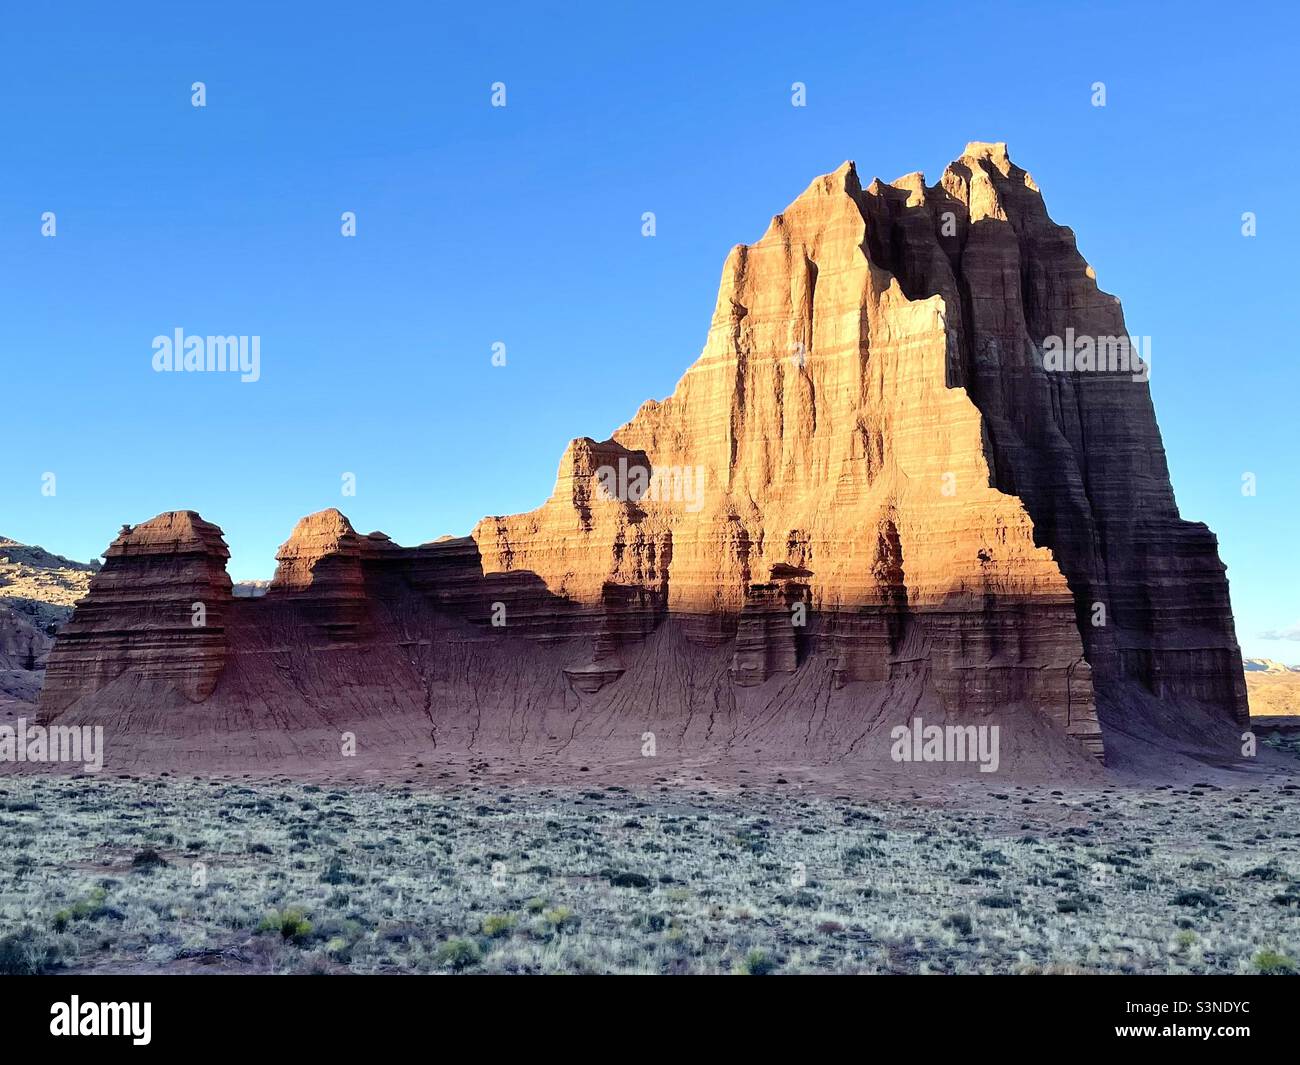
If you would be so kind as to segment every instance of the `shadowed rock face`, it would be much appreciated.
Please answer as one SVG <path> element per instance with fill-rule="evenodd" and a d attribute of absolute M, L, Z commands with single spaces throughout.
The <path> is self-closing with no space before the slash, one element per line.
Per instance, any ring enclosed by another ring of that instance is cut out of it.
<path fill-rule="evenodd" d="M 875 181 L 862 197 L 870 250 L 914 299 L 938 293 L 947 307 L 951 338 L 950 381 L 966 389 L 983 417 L 994 486 L 1020 497 L 1034 524 L 1036 542 L 1051 548 L 1074 593 L 1079 627 L 1099 689 L 1119 680 L 1135 681 L 1161 698 L 1199 700 L 1219 707 L 1240 725 L 1249 717 L 1226 580 L 1214 536 L 1205 525 L 1180 519 L 1147 384 L 1130 372 L 1052 372 L 1043 368 L 1046 337 L 1123 338 L 1127 332 L 1118 299 L 1099 290 L 1092 270 L 1078 253 L 1073 232 L 1052 222 L 1034 181 L 1007 157 L 1006 145 L 976 143 L 929 189 L 916 174 L 887 186 Z M 1105 610 L 1105 625 L 1093 624 L 1099 606 Z M 952 236 L 942 236 L 948 214 Z"/>
<path fill-rule="evenodd" d="M 151 719 L 163 731 L 197 719 L 257 730 L 263 703 L 282 727 L 365 721 L 439 745 L 633 749 L 643 732 L 658 727 L 685 752 L 716 746 L 830 759 L 862 757 L 888 728 L 923 710 L 930 720 L 1002 721 L 1018 729 L 1023 759 L 1102 757 L 1101 720 L 1123 733 L 1196 731 L 1245 721 L 1244 687 L 1224 574 L 1212 533 L 1178 517 L 1147 385 L 1132 372 L 1058 371 L 1043 363 L 1051 336 L 1124 336 L 1118 301 L 1099 291 L 1068 230 L 1051 223 L 1035 185 L 999 145 L 972 144 L 933 187 L 918 175 L 862 188 L 852 163 L 816 180 L 752 245 L 731 250 L 704 351 L 664 402 L 648 402 L 610 441 L 575 440 L 563 456 L 553 496 L 533 513 L 483 519 L 470 536 L 402 549 L 381 534 L 359 535 L 337 510 L 306 517 L 278 553 L 279 568 L 265 598 L 232 599 L 220 531 L 189 512 L 164 515 L 120 537 L 50 660 L 45 713 L 106 714 L 160 690 L 137 682 L 164 680 L 203 706 Z M 210 632 L 187 630 L 194 600 L 208 601 Z"/>
<path fill-rule="evenodd" d="M 104 554 L 105 564 L 92 580 L 89 594 L 81 601 L 56 642 L 57 659 L 52 658 L 41 700 L 42 709 L 66 706 L 81 695 L 101 689 L 123 674 L 166 682 L 191 701 L 201 701 L 211 695 L 226 662 L 228 647 L 225 625 L 233 588 L 225 569 L 229 554 L 220 529 L 192 511 L 166 513 L 134 527 L 126 525 Z"/>

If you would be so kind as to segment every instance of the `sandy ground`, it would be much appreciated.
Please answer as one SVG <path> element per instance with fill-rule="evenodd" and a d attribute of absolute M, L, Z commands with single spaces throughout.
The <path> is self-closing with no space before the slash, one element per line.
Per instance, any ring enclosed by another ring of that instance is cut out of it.
<path fill-rule="evenodd" d="M 1248 671 L 1245 675 L 1252 717 L 1259 716 L 1300 716 L 1300 672 L 1270 673 Z"/>

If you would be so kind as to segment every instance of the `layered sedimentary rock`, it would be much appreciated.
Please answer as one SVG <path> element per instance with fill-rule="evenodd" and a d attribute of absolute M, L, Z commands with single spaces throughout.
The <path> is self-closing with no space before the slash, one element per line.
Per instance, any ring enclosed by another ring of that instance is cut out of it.
<path fill-rule="evenodd" d="M 27 614 L 0 604 L 0 717 L 7 717 L 26 709 L 38 697 L 48 654 L 53 644 L 53 638 L 36 626 Z"/>
<path fill-rule="evenodd" d="M 189 513 L 147 522 L 183 532 L 120 537 L 51 663 L 47 710 L 94 707 L 96 693 L 123 670 L 171 678 L 200 700 L 220 672 L 211 708 L 261 704 L 323 722 L 361 714 L 414 716 L 431 743 L 624 743 L 652 724 L 669 730 L 684 751 L 717 743 L 761 752 L 794 747 L 829 758 L 861 758 L 881 728 L 919 711 L 953 721 L 1002 721 L 1039 746 L 1061 741 L 1081 755 L 1103 756 L 1100 716 L 1125 732 L 1126 715 L 1146 715 L 1132 730 L 1245 721 L 1244 689 L 1223 568 L 1212 533 L 1178 516 L 1143 368 L 1059 368 L 1045 355 L 1060 336 L 1124 337 L 1118 301 L 1099 290 L 1069 231 L 1049 220 L 1036 186 L 998 144 L 972 144 L 934 186 L 918 175 L 862 186 L 852 163 L 816 180 L 753 244 L 731 250 L 704 351 L 665 401 L 650 401 L 607 442 L 577 438 L 563 455 L 553 495 L 533 513 L 483 519 L 470 536 L 401 549 L 381 534 L 359 535 L 337 510 L 305 518 L 279 553 L 277 575 L 263 598 L 227 600 L 229 657 L 222 672 L 224 642 L 157 627 L 169 608 L 202 590 L 221 597 L 221 534 Z"/>
<path fill-rule="evenodd" d="M 1128 336 L 1119 300 L 1099 290 L 1094 273 L 1078 252 L 1073 232 L 1052 222 L 1036 185 L 999 144 L 972 144 L 936 186 L 927 188 L 918 173 L 887 186 L 876 181 L 862 197 L 869 254 L 894 274 L 911 299 L 939 294 L 948 310 L 950 337 L 949 383 L 966 389 L 982 416 L 994 486 L 1021 499 L 1034 523 L 1036 541 L 1051 548 L 1070 584 L 1089 661 L 1102 687 L 1118 680 L 1134 680 L 1161 698 L 1190 698 L 1222 707 L 1241 725 L 1249 717 L 1227 587 L 1215 537 L 1204 525 L 1180 519 L 1147 384 L 1147 369 L 1134 366 L 1064 372 L 1044 368 L 1046 346 L 1069 336 L 1093 342 L 1098 354 Z"/>
<path fill-rule="evenodd" d="M 800 638 L 807 632 L 808 586 L 793 578 L 794 574 L 811 577 L 810 572 L 787 566 L 775 567 L 772 582 L 751 585 L 739 617 L 731 673 L 736 684 L 746 686 L 761 684 L 774 673 L 793 673 L 798 667 L 806 642 Z"/>
<path fill-rule="evenodd" d="M 944 700 L 978 714 L 1011 700 L 1038 705 L 1096 753 L 1100 752 L 1092 689 L 1069 584 L 1020 499 L 994 486 L 981 411 L 949 370 L 959 359 L 961 319 L 941 294 L 905 293 L 898 279 L 866 253 L 871 206 L 850 164 L 815 182 L 753 246 L 737 246 L 728 259 L 707 345 L 669 399 L 649 403 L 605 445 L 576 444 L 562 465 L 557 491 L 538 512 L 483 522 L 475 531 L 487 571 L 528 570 L 579 603 L 595 605 L 599 576 L 631 584 L 666 578 L 668 612 L 695 620 L 698 636 L 731 639 L 753 593 L 778 565 L 808 570 L 808 625 L 834 659 L 839 681 L 887 681 L 923 666 Z M 760 644 L 790 641 L 777 624 L 745 625 L 737 677 L 763 679 L 782 650 Z M 596 463 L 615 470 L 616 492 L 591 491 L 598 478 L 572 476 Z M 641 490 L 616 461 L 650 468 Z M 672 554 L 669 574 L 657 571 L 666 546 Z"/>
<path fill-rule="evenodd" d="M 354 530 L 347 518 L 336 509 L 327 509 L 302 519 L 277 554 L 278 567 L 265 595 L 270 602 L 290 601 L 315 636 L 328 642 L 355 640 L 366 615 L 367 599 L 362 563 L 364 558 L 375 558 L 397 548 L 380 532 L 363 537 Z"/>
<path fill-rule="evenodd" d="M 0 607 L 0 671 L 21 671 L 34 672 L 44 668 L 47 655 L 53 644 L 53 638 L 37 627 L 27 615 L 7 607 Z"/>
<path fill-rule="evenodd" d="M 104 565 L 92 580 L 88 596 L 78 604 L 72 619 L 59 634 L 41 700 L 42 709 L 56 712 L 87 692 L 100 690 L 121 675 L 166 682 L 193 702 L 210 696 L 227 660 L 226 620 L 233 587 L 225 569 L 229 553 L 220 529 L 190 510 L 164 514 L 134 527 L 126 525 L 104 554 Z"/>

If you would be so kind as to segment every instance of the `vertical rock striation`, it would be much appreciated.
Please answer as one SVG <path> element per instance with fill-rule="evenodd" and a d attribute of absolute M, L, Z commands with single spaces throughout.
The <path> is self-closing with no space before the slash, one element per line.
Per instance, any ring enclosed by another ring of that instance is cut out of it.
<path fill-rule="evenodd" d="M 924 707 L 928 719 L 1000 720 L 1016 728 L 1020 754 L 1036 742 L 1102 758 L 1102 722 L 1130 732 L 1126 716 L 1159 700 L 1163 722 L 1245 723 L 1245 690 L 1223 567 L 1211 532 L 1179 517 L 1142 367 L 1060 369 L 1045 356 L 1059 337 L 1125 338 L 1119 302 L 1099 290 L 1069 231 L 1050 220 L 1036 186 L 998 144 L 972 143 L 933 186 L 919 174 L 863 187 L 851 162 L 814 181 L 754 244 L 731 249 L 703 352 L 664 401 L 649 401 L 608 441 L 577 438 L 563 455 L 553 495 L 532 513 L 484 518 L 470 536 L 401 549 L 382 534 L 361 535 L 334 509 L 304 518 L 278 553 L 279 569 L 265 597 L 238 601 L 228 653 L 239 664 L 208 705 L 223 709 L 273 697 L 276 717 L 417 713 L 432 740 L 574 743 L 584 731 L 604 743 L 639 735 L 648 720 L 668 721 L 682 743 L 790 744 L 839 758 L 860 757 L 865 736 Z M 184 511 L 123 532 L 51 657 L 44 707 L 53 714 L 127 673 L 171 680 L 192 700 L 208 698 L 228 656 L 223 614 L 231 593 L 219 529 Z M 190 603 L 208 603 L 208 627 L 190 628 Z"/>
<path fill-rule="evenodd" d="M 1088 660 L 1101 687 L 1133 680 L 1161 699 L 1192 699 L 1212 705 L 1243 726 L 1249 717 L 1225 573 L 1214 536 L 1205 525 L 1180 519 L 1146 377 L 1132 366 L 1065 372 L 1044 367 L 1044 347 L 1049 338 L 1088 337 L 1103 352 L 1109 338 L 1128 337 L 1119 299 L 1099 290 L 1093 271 L 1078 252 L 1073 231 L 1052 222 L 1034 180 L 1009 159 L 1005 144 L 972 143 L 933 188 L 915 174 L 887 186 L 875 181 L 864 198 L 870 252 L 895 274 L 912 299 L 939 294 L 948 308 L 952 339 L 951 382 L 966 389 L 983 418 L 994 486 L 1021 499 L 1034 522 L 1036 542 L 1050 547 L 1070 585 Z"/>

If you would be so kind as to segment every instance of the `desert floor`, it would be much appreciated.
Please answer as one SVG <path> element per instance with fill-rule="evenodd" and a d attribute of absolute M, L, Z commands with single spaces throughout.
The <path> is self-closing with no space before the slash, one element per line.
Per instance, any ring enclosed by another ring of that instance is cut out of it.
<path fill-rule="evenodd" d="M 1284 715 L 1289 716 L 1300 715 L 1300 673 L 1279 673 L 1246 672 L 1246 681 L 1252 716 Z"/>
<path fill-rule="evenodd" d="M 282 779 L 122 779 L 103 776 L 13 776 L 0 779 L 0 971 L 8 972 L 919 973 L 1017 972 L 1286 973 L 1300 956 L 1300 786 L 1271 779 L 1224 788 L 1208 782 L 1155 788 L 1014 786 L 968 782 L 905 798 L 853 799 L 780 786 L 660 785 L 635 792 L 596 783 L 585 789 L 463 782 L 441 789 L 396 783 L 337 786 Z"/>

